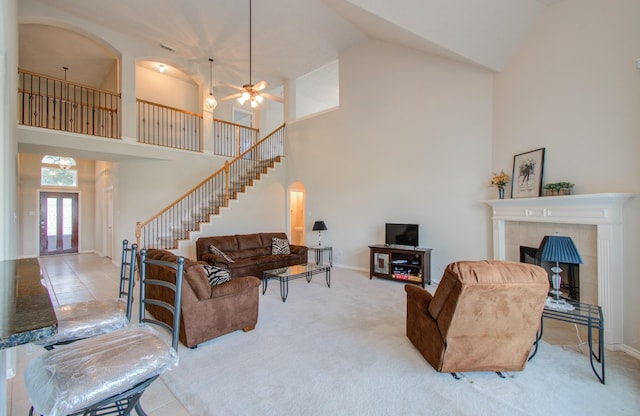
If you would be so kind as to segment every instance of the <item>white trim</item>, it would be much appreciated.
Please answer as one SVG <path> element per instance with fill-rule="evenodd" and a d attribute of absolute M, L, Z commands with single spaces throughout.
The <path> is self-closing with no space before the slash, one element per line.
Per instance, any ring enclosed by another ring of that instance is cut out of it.
<path fill-rule="evenodd" d="M 597 232 L 598 294 L 598 303 L 603 309 L 606 347 L 613 350 L 627 348 L 623 343 L 623 203 L 637 195 L 621 193 L 609 193 L 605 194 L 594 194 L 495 200 L 484 201 L 493 208 L 492 216 L 493 224 L 493 250 L 495 259 L 506 260 L 505 237 L 505 222 L 509 221 L 596 225 Z"/>
<path fill-rule="evenodd" d="M 640 350 L 630 347 L 624 344 L 619 348 L 619 351 L 626 353 L 632 357 L 638 360 L 640 360 Z"/>

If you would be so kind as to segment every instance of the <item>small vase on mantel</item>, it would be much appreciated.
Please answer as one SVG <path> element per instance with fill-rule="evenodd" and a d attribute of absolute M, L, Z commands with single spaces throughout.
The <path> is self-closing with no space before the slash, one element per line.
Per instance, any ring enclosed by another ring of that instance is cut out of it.
<path fill-rule="evenodd" d="M 499 199 L 504 199 L 504 188 L 502 187 L 498 187 L 499 195 Z"/>

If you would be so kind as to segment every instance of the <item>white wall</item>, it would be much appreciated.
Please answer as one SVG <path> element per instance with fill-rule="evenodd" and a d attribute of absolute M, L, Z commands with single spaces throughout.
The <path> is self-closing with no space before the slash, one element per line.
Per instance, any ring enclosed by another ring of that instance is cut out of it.
<path fill-rule="evenodd" d="M 199 86 L 194 81 L 187 81 L 137 65 L 136 68 L 136 98 L 167 106 L 196 113 L 202 113 L 202 105 L 200 98 Z"/>
<path fill-rule="evenodd" d="M 636 67 L 636 59 L 640 58 L 640 2 L 636 0 L 567 0 L 545 9 L 541 19 L 514 58 L 495 79 L 494 104 L 493 170 L 511 170 L 513 163 L 513 155 L 541 147 L 546 147 L 543 183 L 566 181 L 575 183 L 575 193 L 625 192 L 640 193 L 640 165 L 637 160 L 640 152 L 640 71 Z M 640 351 L 640 305 L 637 301 L 640 291 L 638 247 L 640 243 L 640 200 L 636 198 L 625 206 L 624 292 L 625 344 Z"/>
<path fill-rule="evenodd" d="M 15 70 L 18 63 L 17 51 L 18 47 L 16 18 L 17 8 L 17 0 L 1 0 L 0 5 L 0 66 L 0 128 L 0 170 L 0 194 L 3 196 L 0 201 L 0 260 L 14 259 L 19 251 L 18 246 L 21 242 L 21 238 L 17 232 L 19 226 L 17 212 L 18 201 L 10 196 L 17 194 L 17 177 L 15 173 L 17 169 L 17 146 L 15 138 L 17 113 L 16 102 L 14 93 L 17 89 L 17 74 Z M 0 390 L 0 406 L 2 406 L 4 392 Z M 4 368 L 0 365 L 0 371 Z"/>
<path fill-rule="evenodd" d="M 438 281 L 447 264 L 455 260 L 488 258 L 489 236 L 486 207 L 481 201 L 488 197 L 491 166 L 492 73 L 484 70 L 383 42 L 370 41 L 353 48 L 340 55 L 340 108 L 334 111 L 288 125 L 288 185 L 299 180 L 306 188 L 307 231 L 311 229 L 314 220 L 324 220 L 328 228 L 323 234 L 323 243 L 333 246 L 335 263 L 368 271 L 369 257 L 368 245 L 384 242 L 384 222 L 410 222 L 420 224 L 420 246 L 432 248 L 432 278 Z M 314 244 L 316 235 L 308 231 L 307 244 Z"/>

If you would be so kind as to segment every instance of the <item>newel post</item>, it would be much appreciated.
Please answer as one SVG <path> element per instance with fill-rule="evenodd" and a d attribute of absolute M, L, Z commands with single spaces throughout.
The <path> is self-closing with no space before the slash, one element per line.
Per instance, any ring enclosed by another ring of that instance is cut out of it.
<path fill-rule="evenodd" d="M 225 175 L 224 196 L 224 206 L 227 207 L 229 206 L 230 188 L 230 165 L 228 161 L 225 161 L 224 172 L 225 170 Z"/>
<path fill-rule="evenodd" d="M 140 242 L 141 236 L 141 225 L 139 221 L 137 221 L 136 224 L 136 233 L 135 231 L 136 238 L 136 242 L 139 248 L 140 247 L 141 240 Z"/>

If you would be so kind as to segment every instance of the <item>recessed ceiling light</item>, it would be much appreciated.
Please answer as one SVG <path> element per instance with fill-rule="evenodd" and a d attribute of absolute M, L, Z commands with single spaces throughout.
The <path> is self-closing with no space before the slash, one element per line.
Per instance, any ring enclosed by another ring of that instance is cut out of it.
<path fill-rule="evenodd" d="M 157 66 L 158 70 L 160 73 L 164 73 L 166 69 L 166 66 L 164 64 L 160 63 L 158 63 Z"/>

